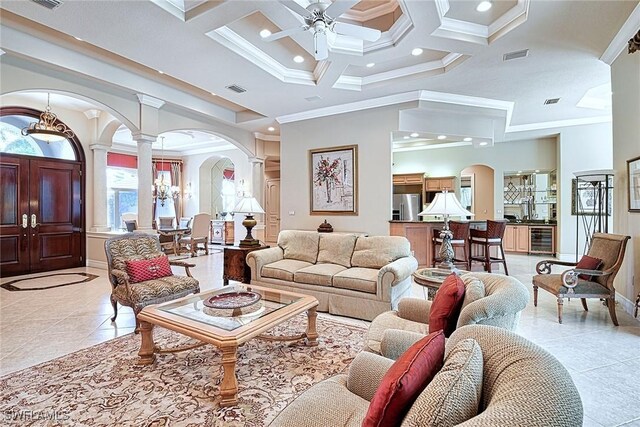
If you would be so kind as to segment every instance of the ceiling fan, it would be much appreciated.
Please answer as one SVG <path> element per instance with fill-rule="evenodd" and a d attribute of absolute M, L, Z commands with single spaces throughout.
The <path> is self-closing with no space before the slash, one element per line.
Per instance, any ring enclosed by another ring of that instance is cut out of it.
<path fill-rule="evenodd" d="M 305 8 L 293 0 L 279 0 L 283 5 L 303 18 L 305 23 L 302 26 L 281 31 L 264 38 L 267 41 L 272 41 L 298 33 L 310 30 L 314 36 L 314 55 L 316 60 L 325 60 L 328 56 L 328 51 L 327 32 L 332 32 L 341 35 L 349 36 L 368 41 L 375 41 L 379 39 L 382 33 L 379 30 L 346 23 L 337 21 L 337 18 L 357 4 L 360 0 L 336 0 L 331 3 L 324 2 L 320 0 L 315 1 L 311 3 Z"/>

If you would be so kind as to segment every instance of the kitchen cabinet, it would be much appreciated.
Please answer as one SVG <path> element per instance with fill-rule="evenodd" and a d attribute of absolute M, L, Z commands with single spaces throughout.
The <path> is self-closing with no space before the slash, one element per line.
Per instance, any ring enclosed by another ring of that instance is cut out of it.
<path fill-rule="evenodd" d="M 525 224 L 521 225 L 507 225 L 503 239 L 503 247 L 505 252 L 517 253 L 540 254 L 555 254 L 555 225 L 538 225 Z"/>
<path fill-rule="evenodd" d="M 529 225 L 507 225 L 505 231 L 503 238 L 503 248 L 505 252 L 528 253 L 529 251 Z"/>
<path fill-rule="evenodd" d="M 411 174 L 393 174 L 393 185 L 422 185 L 423 181 L 424 173 L 415 173 Z"/>
<path fill-rule="evenodd" d="M 438 192 L 446 190 L 453 191 L 455 190 L 454 185 L 455 181 L 455 177 L 443 177 L 439 178 L 425 178 L 425 185 L 426 191 L 438 191 Z"/>

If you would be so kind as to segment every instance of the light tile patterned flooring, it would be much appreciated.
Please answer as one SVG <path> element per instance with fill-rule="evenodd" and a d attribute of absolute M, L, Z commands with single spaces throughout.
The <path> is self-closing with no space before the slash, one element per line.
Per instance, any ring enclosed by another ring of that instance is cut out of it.
<path fill-rule="evenodd" d="M 518 332 L 546 349 L 557 357 L 570 372 L 580 392 L 585 410 L 584 426 L 640 426 L 640 321 L 634 319 L 618 307 L 619 327 L 613 327 L 606 309 L 596 300 L 589 300 L 589 312 L 584 312 L 578 299 L 565 304 L 563 325 L 557 323 L 555 298 L 546 292 L 540 290 L 539 307 L 533 307 L 532 296 L 530 303 L 523 312 Z M 116 322 L 111 323 L 112 308 L 109 301 L 110 287 L 104 270 L 92 268 L 72 269 L 101 276 L 90 282 L 47 290 L 12 292 L 0 288 L 0 376 L 133 332 L 135 320 L 130 308 L 121 308 Z M 196 265 L 192 272 L 199 279 L 203 290 L 222 287 L 222 253 L 192 258 Z M 537 262 L 543 258 L 514 255 L 508 257 L 508 264 L 512 274 L 531 289 L 530 281 Z M 423 289 L 414 284 L 414 296 L 423 298 Z M 345 320 L 367 326 L 367 322 L 351 319 Z M 16 278 L 0 278 L 2 283 Z"/>

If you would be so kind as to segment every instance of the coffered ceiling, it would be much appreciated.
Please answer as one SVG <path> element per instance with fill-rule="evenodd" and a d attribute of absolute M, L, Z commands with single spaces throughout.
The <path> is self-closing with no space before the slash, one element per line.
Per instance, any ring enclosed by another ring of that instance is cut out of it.
<path fill-rule="evenodd" d="M 0 47 L 10 56 L 43 61 L 34 50 L 26 49 L 12 31 L 29 32 L 40 25 L 48 31 L 48 40 L 111 64 L 138 64 L 138 74 L 188 92 L 231 113 L 220 118 L 249 130 L 264 132 L 268 126 L 278 126 L 278 118 L 291 117 L 303 112 L 420 91 L 471 97 L 513 103 L 509 118 L 511 126 L 599 117 L 610 113 L 609 102 L 595 100 L 610 97 L 605 88 L 609 80 L 609 67 L 599 59 L 623 24 L 638 5 L 638 0 L 569 1 L 519 0 L 493 0 L 493 7 L 485 13 L 475 10 L 480 0 L 371 0 L 351 1 L 352 7 L 338 20 L 381 30 L 383 35 L 375 43 L 329 33 L 329 58 L 321 62 L 314 59 L 313 36 L 308 30 L 268 43 L 259 34 L 264 28 L 273 33 L 303 25 L 301 17 L 276 0 L 248 1 L 157 0 L 119 1 L 66 1 L 51 11 L 31 1 L 3 1 L 0 5 Z M 86 75 L 81 63 L 54 63 L 50 65 Z M 503 54 L 528 49 L 527 57 L 504 62 Z M 247 90 L 239 94 L 226 88 L 235 84 Z M 561 98 L 556 105 L 543 105 L 547 98 Z M 126 82 L 109 82 L 134 91 Z M 309 0 L 295 0 L 301 7 L 309 6 Z M 147 94 L 164 100 L 162 91 Z M 586 94 L 590 102 L 577 105 Z"/>

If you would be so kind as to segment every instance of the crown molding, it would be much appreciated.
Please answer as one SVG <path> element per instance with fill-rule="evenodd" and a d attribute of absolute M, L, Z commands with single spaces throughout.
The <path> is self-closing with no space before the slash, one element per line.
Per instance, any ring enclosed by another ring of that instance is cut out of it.
<path fill-rule="evenodd" d="M 266 141 L 271 141 L 280 142 L 280 135 L 268 135 L 258 132 L 254 132 L 254 137 L 261 140 Z"/>
<path fill-rule="evenodd" d="M 433 144 L 418 146 L 406 147 L 392 148 L 392 152 L 402 152 L 415 151 L 435 149 L 448 148 L 460 147 L 473 145 L 473 143 L 471 142 L 458 141 L 456 142 L 445 143 L 439 144 Z"/>
<path fill-rule="evenodd" d="M 99 115 L 100 117 L 102 111 L 97 109 L 90 109 L 83 112 L 83 113 L 87 119 L 91 120 L 92 119 L 99 118 Z"/>
<path fill-rule="evenodd" d="M 521 132 L 548 129 L 577 126 L 596 124 L 612 122 L 612 118 L 611 114 L 606 116 L 600 116 L 585 118 L 571 119 L 527 124 L 519 125 L 507 125 L 505 129 L 505 133 Z"/>
<path fill-rule="evenodd" d="M 398 5 L 398 1 L 389 1 L 389 2 L 380 4 L 369 9 L 365 11 L 360 11 L 351 9 L 341 15 L 340 18 L 343 18 L 353 20 L 360 22 L 365 22 L 388 14 L 394 12 Z"/>
<path fill-rule="evenodd" d="M 169 13 L 181 20 L 186 22 L 186 12 L 180 8 L 172 2 L 168 0 L 149 0 Z"/>
<path fill-rule="evenodd" d="M 640 27 L 640 2 L 630 14 L 628 18 L 617 33 L 599 59 L 608 64 L 608 65 L 612 65 L 615 60 L 624 50 L 627 46 L 628 42 L 636 33 Z"/>
<path fill-rule="evenodd" d="M 403 13 L 388 31 L 384 32 L 378 40 L 374 42 L 368 43 L 364 46 L 363 53 L 366 53 L 389 47 L 395 46 L 408 32 L 414 28 L 413 23 L 408 13 L 404 0 L 400 0 L 399 3 Z"/>
<path fill-rule="evenodd" d="M 140 104 L 152 107 L 158 109 L 165 105 L 165 101 L 157 98 L 152 97 L 148 95 L 142 94 L 136 94 Z"/>
<path fill-rule="evenodd" d="M 283 82 L 298 84 L 315 86 L 316 82 L 315 77 L 313 72 L 291 69 L 284 66 L 272 57 L 249 42 L 226 26 L 207 32 L 206 35 L 220 44 L 239 55 Z"/>

